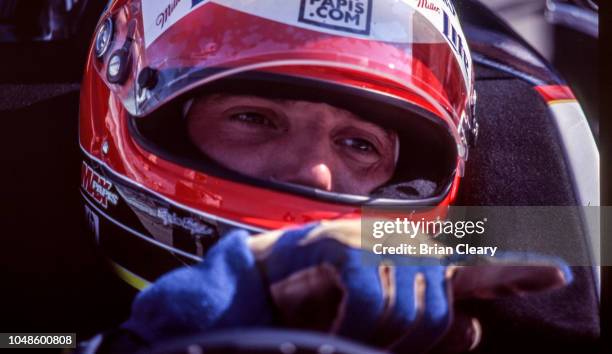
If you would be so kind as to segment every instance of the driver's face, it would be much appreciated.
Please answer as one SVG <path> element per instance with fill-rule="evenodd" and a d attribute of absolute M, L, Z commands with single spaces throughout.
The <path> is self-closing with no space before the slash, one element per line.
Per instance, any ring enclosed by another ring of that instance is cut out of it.
<path fill-rule="evenodd" d="M 387 131 L 376 125 L 365 121 L 352 113 L 327 104 L 302 101 L 265 99 L 257 96 L 211 95 L 198 98 L 193 103 L 187 116 L 189 135 L 197 147 L 209 157 L 226 167 L 249 176 L 313 187 L 328 191 L 355 194 L 367 194 L 390 179 L 395 167 L 396 133 Z"/>

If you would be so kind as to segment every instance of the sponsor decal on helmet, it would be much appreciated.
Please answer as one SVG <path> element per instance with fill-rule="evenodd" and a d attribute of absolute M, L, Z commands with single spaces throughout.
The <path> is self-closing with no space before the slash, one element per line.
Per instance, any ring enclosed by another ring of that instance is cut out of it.
<path fill-rule="evenodd" d="M 423 0 L 418 0 L 417 5 L 418 8 L 427 9 L 433 11 L 437 13 L 440 13 L 441 11 L 440 7 L 437 6 L 433 1 Z"/>
<path fill-rule="evenodd" d="M 108 180 L 100 175 L 84 162 L 83 161 L 81 176 L 81 186 L 85 192 L 95 200 L 98 204 L 107 209 L 109 201 L 112 205 L 117 205 L 118 199 L 119 198 L 117 194 L 112 192 L 113 184 Z"/>
<path fill-rule="evenodd" d="M 141 0 L 142 11 L 142 15 L 145 37 L 145 45 L 147 47 L 175 23 L 189 13 L 195 7 L 204 4 L 208 0 Z"/>
<path fill-rule="evenodd" d="M 467 77 L 471 79 L 471 74 L 470 59 L 469 54 L 466 48 L 467 42 L 462 32 L 455 27 L 451 22 L 447 13 L 443 11 L 443 34 L 450 44 L 455 54 L 458 58 L 463 70 Z"/>
<path fill-rule="evenodd" d="M 166 24 L 168 20 L 172 15 L 174 11 L 181 1 L 182 0 L 172 0 L 163 11 L 159 13 L 156 19 L 156 25 L 162 28 L 163 29 Z"/>
<path fill-rule="evenodd" d="M 129 197 L 125 198 L 127 203 L 135 208 L 139 211 L 159 221 L 165 226 L 179 227 L 187 231 L 192 235 L 211 236 L 217 237 L 216 229 L 212 226 L 198 220 L 196 218 L 189 215 L 185 216 L 181 216 L 165 207 L 159 206 L 148 206 L 146 201 L 137 199 L 132 193 L 127 193 Z M 148 203 L 154 203 L 150 198 Z"/>
<path fill-rule="evenodd" d="M 444 5 L 446 6 L 453 16 L 456 16 L 457 14 L 455 9 L 450 0 L 441 0 Z"/>
<path fill-rule="evenodd" d="M 426 33 L 415 36 L 412 30 L 412 15 L 417 9 L 437 16 L 425 15 L 426 19 L 435 24 L 440 34 L 442 30 L 442 22 L 441 13 L 443 8 L 454 14 L 454 9 L 450 3 L 446 6 L 439 0 L 399 0 L 393 7 L 389 7 L 387 2 L 370 0 L 203 0 L 166 0 L 160 1 L 142 0 L 142 15 L 144 30 L 144 47 L 149 47 L 156 39 L 178 22 L 205 4 L 214 4 L 262 18 L 320 32 L 363 39 L 376 40 L 401 43 L 419 43 L 436 42 L 436 37 Z M 453 26 L 458 27 L 458 21 Z"/>
<path fill-rule="evenodd" d="M 354 33 L 365 35 L 370 35 L 370 28 L 372 8 L 372 0 L 301 0 L 299 20 L 301 22 L 323 27 Z"/>
<path fill-rule="evenodd" d="M 466 81 L 466 86 L 469 86 L 472 81 L 472 76 L 471 57 L 467 47 L 467 41 L 461 27 L 457 13 L 451 1 L 447 0 L 411 0 L 417 11 L 433 24 L 450 45 L 457 60 L 461 68 L 462 73 Z"/>

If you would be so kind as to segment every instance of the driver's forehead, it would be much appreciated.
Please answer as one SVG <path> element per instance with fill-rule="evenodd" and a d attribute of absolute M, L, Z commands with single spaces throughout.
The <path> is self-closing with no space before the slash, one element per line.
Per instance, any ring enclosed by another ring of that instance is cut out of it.
<path fill-rule="evenodd" d="M 295 119 L 333 124 L 346 123 L 386 133 L 385 129 L 347 110 L 322 102 L 314 102 L 302 100 L 268 98 L 255 95 L 212 94 L 198 97 L 193 104 L 196 115 L 198 111 L 209 113 L 213 112 L 219 114 L 233 109 L 240 108 L 246 109 L 251 108 L 265 108 L 282 114 L 289 119 Z M 203 114 L 202 117 L 209 117 L 209 114 Z"/>

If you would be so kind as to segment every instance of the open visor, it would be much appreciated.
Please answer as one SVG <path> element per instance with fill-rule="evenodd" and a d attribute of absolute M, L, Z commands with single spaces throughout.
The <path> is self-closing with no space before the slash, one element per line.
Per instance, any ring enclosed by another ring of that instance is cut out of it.
<path fill-rule="evenodd" d="M 397 159 L 393 176 L 390 181 L 376 190 L 369 196 L 346 196 L 339 198 L 339 194 L 317 191 L 314 195 L 311 188 L 301 188 L 295 185 L 283 185 L 280 189 L 308 196 L 325 197 L 330 200 L 354 203 L 369 202 L 373 199 L 421 199 L 436 202 L 445 195 L 452 181 L 457 163 L 457 153 L 453 137 L 444 123 L 433 114 L 406 101 L 361 88 L 337 85 L 332 83 L 267 72 L 245 72 L 212 82 L 184 94 L 159 108 L 144 119 L 132 116 L 130 123 L 131 132 L 142 147 L 165 159 L 215 176 L 265 187 L 279 187 L 279 183 L 260 181 L 231 171 L 202 153 L 194 144 L 188 130 L 185 109 L 194 100 L 219 94 L 226 95 L 249 96 L 255 95 L 260 98 L 316 102 L 323 102 L 350 112 L 363 119 L 396 134 L 398 142 Z"/>

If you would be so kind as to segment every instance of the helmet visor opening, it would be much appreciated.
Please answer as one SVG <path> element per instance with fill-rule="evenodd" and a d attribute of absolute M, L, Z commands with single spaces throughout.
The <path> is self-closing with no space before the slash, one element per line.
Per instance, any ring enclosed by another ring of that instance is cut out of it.
<path fill-rule="evenodd" d="M 407 202 L 428 205 L 437 204 L 447 193 L 453 178 L 457 160 L 457 152 L 453 137 L 445 122 L 432 113 L 416 105 L 392 95 L 369 89 L 305 78 L 264 72 L 247 72 L 214 81 L 180 96 L 146 117 L 138 118 L 132 117 L 130 126 L 133 136 L 146 149 L 167 160 L 206 173 L 231 180 L 336 202 L 356 204 L 389 202 L 393 204 Z M 293 100 L 327 104 L 352 113 L 363 119 L 395 134 L 400 144 L 395 157 L 395 168 L 390 178 L 369 193 L 361 195 L 331 192 L 299 184 L 268 180 L 246 175 L 225 167 L 223 161 L 216 161 L 198 149 L 189 135 L 184 107 L 197 98 L 218 94 L 255 96 L 267 99 Z"/>

